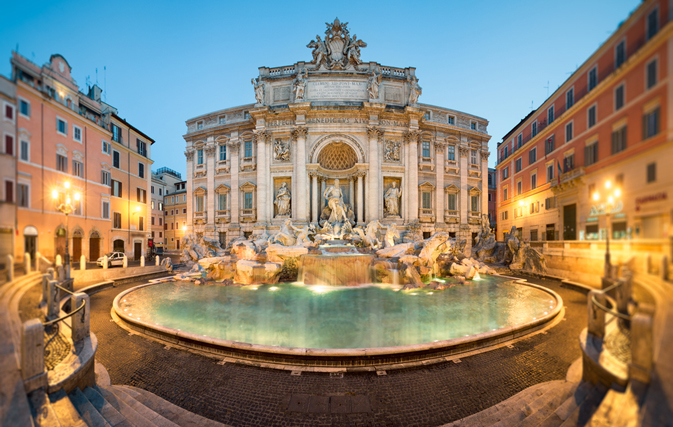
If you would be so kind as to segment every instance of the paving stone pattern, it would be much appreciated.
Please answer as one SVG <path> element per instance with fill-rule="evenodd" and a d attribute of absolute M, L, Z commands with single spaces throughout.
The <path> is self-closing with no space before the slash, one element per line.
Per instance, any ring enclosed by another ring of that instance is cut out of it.
<path fill-rule="evenodd" d="M 567 317 L 546 334 L 538 334 L 514 344 L 513 348 L 506 347 L 461 359 L 461 363 L 450 362 L 402 370 L 389 370 L 386 375 L 378 375 L 374 372 L 344 374 L 342 379 L 325 373 L 302 372 L 301 376 L 293 376 L 290 372 L 228 363 L 221 365 L 217 360 L 160 344 L 137 335 L 131 335 L 111 321 L 110 312 L 113 299 L 121 291 L 139 283 L 131 283 L 92 295 L 91 326 L 99 341 L 97 358 L 108 370 L 113 384 L 135 386 L 154 393 L 170 402 L 202 416 L 234 426 L 436 426 L 460 419 L 488 408 L 535 384 L 548 381 L 564 379 L 570 364 L 581 355 L 578 343 L 579 332 L 586 326 L 586 295 L 560 287 L 559 282 L 535 279 L 534 282 L 551 288 L 563 297 Z"/>

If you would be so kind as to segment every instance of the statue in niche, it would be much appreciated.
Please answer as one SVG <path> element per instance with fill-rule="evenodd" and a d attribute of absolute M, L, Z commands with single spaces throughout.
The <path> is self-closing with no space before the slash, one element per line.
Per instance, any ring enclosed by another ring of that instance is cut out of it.
<path fill-rule="evenodd" d="M 260 105 L 262 105 L 264 100 L 264 83 L 262 82 L 260 77 L 256 78 L 258 79 L 251 79 L 251 82 L 254 88 L 255 94 L 256 103 Z"/>
<path fill-rule="evenodd" d="M 330 211 L 330 215 L 327 221 L 332 224 L 343 222 L 349 222 L 346 211 L 346 207 L 343 200 L 343 194 L 339 186 L 339 180 L 335 178 L 334 185 L 327 188 L 322 196 L 327 200 Z"/>
<path fill-rule="evenodd" d="M 284 141 L 281 139 L 276 139 L 274 145 L 274 156 L 275 160 L 279 161 L 286 162 L 290 160 L 290 150 L 289 141 Z"/>
<path fill-rule="evenodd" d="M 302 71 L 301 69 L 298 75 L 293 84 L 293 90 L 295 94 L 295 101 L 300 101 L 304 100 L 305 96 L 306 76 L 307 72 L 308 71 L 304 70 L 304 75 L 302 75 Z"/>
<path fill-rule="evenodd" d="M 291 195 L 286 183 L 287 182 L 282 182 L 282 184 L 276 195 L 274 203 L 277 209 L 277 216 L 289 216 L 291 213 L 291 204 L 290 206 L 291 199 Z"/>
<path fill-rule="evenodd" d="M 400 162 L 401 155 L 400 154 L 400 142 L 396 141 L 386 140 L 384 146 L 384 159 L 389 162 Z"/>
<path fill-rule="evenodd" d="M 370 100 L 371 99 L 379 99 L 379 86 L 381 82 L 382 78 L 382 74 L 380 72 L 377 76 L 376 70 L 374 70 L 368 80 L 368 87 L 367 87 Z"/>
<path fill-rule="evenodd" d="M 422 94 L 422 88 L 418 84 L 418 79 L 408 75 L 407 80 L 410 86 L 409 105 L 417 105 L 419 96 Z"/>
<path fill-rule="evenodd" d="M 397 188 L 397 182 L 393 181 L 391 186 L 386 192 L 384 196 L 385 206 L 385 210 L 386 216 L 399 216 L 399 201 L 402 192 L 400 188 Z"/>

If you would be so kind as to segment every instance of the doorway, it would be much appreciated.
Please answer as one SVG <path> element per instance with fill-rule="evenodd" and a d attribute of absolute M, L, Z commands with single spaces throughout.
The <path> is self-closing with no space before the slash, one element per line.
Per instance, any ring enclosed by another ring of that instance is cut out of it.
<path fill-rule="evenodd" d="M 570 205 L 565 205 L 563 208 L 563 240 L 577 240 L 576 225 L 576 204 L 572 204 Z"/>
<path fill-rule="evenodd" d="M 75 231 L 73 234 L 73 258 L 75 262 L 79 262 L 80 258 L 82 254 L 82 233 L 79 231 Z"/>
<path fill-rule="evenodd" d="M 56 233 L 55 242 L 55 255 L 59 255 L 63 258 L 65 255 L 66 232 L 64 228 L 59 228 Z"/>
<path fill-rule="evenodd" d="M 26 226 L 23 233 L 24 235 L 24 253 L 30 253 L 31 259 L 35 259 L 36 254 L 37 250 L 37 241 L 38 233 L 36 228 L 32 226 Z"/>
<path fill-rule="evenodd" d="M 113 250 L 114 252 L 118 252 L 125 253 L 125 244 L 123 240 L 119 239 L 113 241 Z"/>
<path fill-rule="evenodd" d="M 100 235 L 94 231 L 90 237 L 89 250 L 90 248 L 89 261 L 93 261 L 97 260 L 100 256 Z"/>
<path fill-rule="evenodd" d="M 134 242 L 134 260 L 136 261 L 140 260 L 140 258 L 142 254 L 142 242 Z"/>

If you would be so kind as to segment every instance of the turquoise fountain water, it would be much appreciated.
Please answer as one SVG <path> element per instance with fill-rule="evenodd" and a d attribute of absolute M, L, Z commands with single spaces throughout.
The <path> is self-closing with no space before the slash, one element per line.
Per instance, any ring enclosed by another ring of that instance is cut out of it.
<path fill-rule="evenodd" d="M 333 349 L 386 347 L 427 343 L 478 334 L 528 322 L 551 312 L 557 304 L 551 295 L 537 288 L 516 284 L 505 278 L 488 276 L 469 284 L 433 292 L 428 290 L 402 291 L 393 286 L 366 286 L 342 288 L 337 287 L 284 284 L 237 287 L 215 285 L 197 286 L 190 282 L 169 282 L 140 288 L 125 295 L 119 302 L 119 310 L 134 319 L 199 335 L 228 340 L 274 346 Z"/>

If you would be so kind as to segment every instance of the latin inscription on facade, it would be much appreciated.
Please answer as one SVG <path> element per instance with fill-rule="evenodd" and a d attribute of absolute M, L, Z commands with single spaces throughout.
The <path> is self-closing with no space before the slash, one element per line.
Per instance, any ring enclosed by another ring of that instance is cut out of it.
<path fill-rule="evenodd" d="M 368 119 L 364 118 L 334 117 L 319 117 L 315 118 L 309 118 L 305 121 L 309 124 L 330 124 L 334 123 L 345 124 L 366 124 L 369 122 Z"/>
<path fill-rule="evenodd" d="M 387 87 L 385 90 L 385 101 L 399 103 L 403 102 L 402 101 L 402 93 L 400 89 L 399 88 L 395 88 Z"/>
<path fill-rule="evenodd" d="M 347 81 L 308 81 L 308 97 L 311 99 L 367 99 L 367 82 Z"/>
<path fill-rule="evenodd" d="M 288 86 L 282 86 L 284 87 L 279 87 L 273 88 L 273 100 L 274 102 L 283 101 L 289 101 L 290 99 L 290 87 Z"/>
<path fill-rule="evenodd" d="M 294 125 L 294 120 L 275 120 L 273 121 L 268 121 L 266 124 L 267 127 L 289 126 Z"/>

